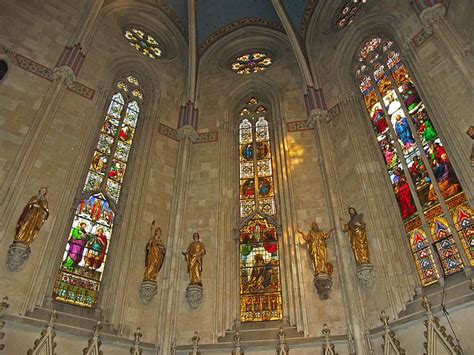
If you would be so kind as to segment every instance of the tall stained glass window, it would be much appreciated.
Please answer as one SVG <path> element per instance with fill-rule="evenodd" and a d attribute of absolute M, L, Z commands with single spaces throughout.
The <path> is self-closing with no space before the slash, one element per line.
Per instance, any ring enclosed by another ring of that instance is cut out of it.
<path fill-rule="evenodd" d="M 137 78 L 129 76 L 116 84 L 116 92 L 112 97 L 100 131 L 98 139 L 83 187 L 81 199 L 77 206 L 60 268 L 56 280 L 53 292 L 53 296 L 55 300 L 88 308 L 92 307 L 96 304 L 106 261 L 115 219 L 115 208 L 119 201 L 130 152 L 139 115 L 139 106 L 143 96 Z"/>
<path fill-rule="evenodd" d="M 446 277 L 465 268 L 452 233 L 458 233 L 470 263 L 474 266 L 474 253 L 473 212 L 461 187 L 448 155 L 414 82 L 393 41 L 375 35 L 364 43 L 358 55 L 356 75 L 379 147 L 384 160 L 405 228 L 421 282 L 425 286 L 437 282 L 440 276 L 440 269 Z"/>
<path fill-rule="evenodd" d="M 280 278 L 278 238 L 276 226 L 270 220 L 276 213 L 269 124 L 267 120 L 267 109 L 255 98 L 251 98 L 240 113 L 239 140 L 240 172 L 240 215 L 244 222 L 240 229 L 240 271 L 241 321 L 248 322 L 275 320 L 282 320 L 281 280 Z"/>

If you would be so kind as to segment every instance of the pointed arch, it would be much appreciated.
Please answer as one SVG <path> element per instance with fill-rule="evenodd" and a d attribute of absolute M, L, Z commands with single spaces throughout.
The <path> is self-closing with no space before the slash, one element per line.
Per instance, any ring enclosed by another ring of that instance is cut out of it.
<path fill-rule="evenodd" d="M 97 302 L 115 220 L 134 138 L 140 114 L 140 104 L 145 99 L 139 81 L 134 75 L 127 75 L 117 82 L 106 112 L 83 186 L 80 200 L 77 205 L 59 271 L 57 275 L 53 291 L 54 300 L 87 308 L 93 308 Z"/>

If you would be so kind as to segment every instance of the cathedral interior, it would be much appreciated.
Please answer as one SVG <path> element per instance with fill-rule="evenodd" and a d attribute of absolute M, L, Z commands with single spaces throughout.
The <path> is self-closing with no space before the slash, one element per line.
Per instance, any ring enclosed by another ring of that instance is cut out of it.
<path fill-rule="evenodd" d="M 474 354 L 474 113 L 474 1 L 468 0 L 2 0 L 0 24 L 0 354 L 219 354 L 276 355 Z"/>

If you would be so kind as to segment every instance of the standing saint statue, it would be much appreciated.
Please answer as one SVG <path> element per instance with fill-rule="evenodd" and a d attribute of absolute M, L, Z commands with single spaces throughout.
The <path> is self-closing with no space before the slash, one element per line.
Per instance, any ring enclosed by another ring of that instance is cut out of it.
<path fill-rule="evenodd" d="M 344 224 L 343 230 L 349 234 L 353 252 L 358 265 L 370 264 L 369 253 L 368 239 L 367 237 L 366 224 L 363 219 L 363 214 L 358 214 L 356 210 L 352 205 L 348 209 L 350 217 L 348 223 Z"/>
<path fill-rule="evenodd" d="M 190 243 L 186 251 L 182 253 L 184 255 L 187 262 L 187 271 L 189 275 L 190 281 L 190 285 L 195 285 L 202 286 L 202 268 L 203 256 L 207 253 L 204 244 L 200 240 L 199 233 L 195 232 L 193 235 L 193 242 Z"/>
<path fill-rule="evenodd" d="M 158 227 L 155 228 L 155 221 L 153 221 L 151 227 L 151 231 L 150 238 L 146 246 L 145 273 L 144 271 L 143 281 L 150 281 L 155 282 L 158 274 L 162 266 L 166 252 L 166 248 L 165 245 L 161 239 L 161 229 Z"/>
<path fill-rule="evenodd" d="M 26 206 L 25 206 L 16 226 L 16 233 L 14 239 L 15 242 L 21 243 L 29 247 L 38 234 L 42 226 L 49 216 L 48 202 L 46 201 L 47 187 L 41 187 L 38 194 L 31 197 Z"/>
<path fill-rule="evenodd" d="M 311 227 L 307 235 L 302 232 L 303 231 L 298 231 L 301 235 L 308 246 L 308 252 L 313 265 L 315 276 L 319 274 L 326 274 L 331 275 L 333 271 L 333 265 L 328 261 L 327 240 L 333 231 L 334 230 L 329 230 L 328 232 L 324 232 L 321 230 L 316 222 L 312 222 Z"/>

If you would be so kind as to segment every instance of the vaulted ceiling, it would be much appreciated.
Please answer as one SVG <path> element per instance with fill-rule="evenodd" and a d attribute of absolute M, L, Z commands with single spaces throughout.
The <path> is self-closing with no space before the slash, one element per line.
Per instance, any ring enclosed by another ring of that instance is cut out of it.
<path fill-rule="evenodd" d="M 263 23 L 275 26 L 282 26 L 271 0 L 197 0 L 197 18 L 198 40 L 201 45 L 211 34 L 220 29 L 237 21 L 247 18 L 261 19 Z M 315 3 L 315 0 L 282 0 L 295 29 L 299 33 L 301 25 L 308 3 Z M 176 14 L 186 29 L 188 20 L 187 7 L 187 0 L 165 0 L 167 4 Z"/>

